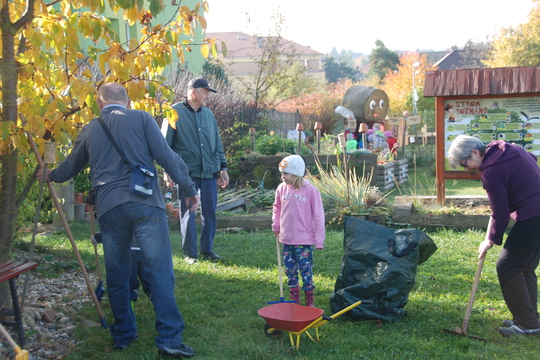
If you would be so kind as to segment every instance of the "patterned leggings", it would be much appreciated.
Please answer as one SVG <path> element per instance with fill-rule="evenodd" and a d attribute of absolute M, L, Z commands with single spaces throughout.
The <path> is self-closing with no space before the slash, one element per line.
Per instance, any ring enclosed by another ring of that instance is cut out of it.
<path fill-rule="evenodd" d="M 313 256 L 314 246 L 306 245 L 298 245 L 296 246 L 283 244 L 283 257 L 285 273 L 288 279 L 288 285 L 291 289 L 299 286 L 299 281 L 298 272 L 303 280 L 303 284 L 302 289 L 305 291 L 313 290 L 315 287 L 313 280 Z"/>

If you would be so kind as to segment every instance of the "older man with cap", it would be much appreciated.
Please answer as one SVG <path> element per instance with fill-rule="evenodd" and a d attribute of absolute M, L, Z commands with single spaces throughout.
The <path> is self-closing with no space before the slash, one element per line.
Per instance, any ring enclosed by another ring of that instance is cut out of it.
<path fill-rule="evenodd" d="M 207 100 L 210 92 L 217 93 L 204 78 L 194 78 L 189 82 L 186 98 L 182 101 L 172 106 L 178 114 L 178 120 L 173 124 L 163 121 L 162 131 L 169 145 L 185 162 L 201 198 L 202 216 L 201 221 L 200 254 L 202 259 L 213 261 L 218 261 L 222 258 L 213 252 L 213 245 L 217 222 L 216 213 L 218 184 L 224 188 L 228 185 L 229 179 L 227 165 L 217 123 L 213 114 L 206 106 Z M 183 250 L 187 262 L 192 264 L 198 261 L 197 241 L 196 214 L 191 212 L 183 245 Z M 165 175 L 166 184 L 170 186 L 174 184 L 169 177 Z M 183 201 L 181 201 L 181 211 L 183 215 L 187 210 Z M 180 199 L 185 195 L 180 193 Z"/>

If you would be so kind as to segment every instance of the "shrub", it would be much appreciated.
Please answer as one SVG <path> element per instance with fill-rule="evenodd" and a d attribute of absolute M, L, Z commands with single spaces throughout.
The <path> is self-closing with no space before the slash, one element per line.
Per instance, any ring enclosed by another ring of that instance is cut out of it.
<path fill-rule="evenodd" d="M 283 138 L 277 135 L 264 135 L 256 139 L 255 150 L 262 155 L 275 155 L 278 153 L 286 153 L 293 154 L 297 153 L 298 141 L 296 140 Z M 311 152 L 306 145 L 302 143 L 302 155 L 307 155 Z"/>

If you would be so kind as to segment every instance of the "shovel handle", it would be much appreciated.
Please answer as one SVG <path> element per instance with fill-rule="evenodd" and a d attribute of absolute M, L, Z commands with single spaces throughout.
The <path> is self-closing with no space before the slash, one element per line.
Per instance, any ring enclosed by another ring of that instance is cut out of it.
<path fill-rule="evenodd" d="M 14 349 L 19 348 L 20 351 L 20 347 L 18 346 L 10 335 L 1 323 L 0 324 L 0 330 Z"/>
<path fill-rule="evenodd" d="M 284 299 L 283 283 L 282 272 L 281 255 L 281 251 L 279 240 L 279 235 L 275 235 L 276 241 L 276 246 L 278 265 L 279 282 L 280 292 L 280 299 Z"/>

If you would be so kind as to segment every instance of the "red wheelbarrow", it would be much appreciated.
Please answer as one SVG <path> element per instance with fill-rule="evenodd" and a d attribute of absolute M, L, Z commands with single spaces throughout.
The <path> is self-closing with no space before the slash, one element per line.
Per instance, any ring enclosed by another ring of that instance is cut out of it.
<path fill-rule="evenodd" d="M 259 310 L 258 313 L 266 322 L 264 330 L 267 336 L 271 337 L 280 335 L 284 331 L 289 334 L 291 345 L 297 349 L 299 348 L 301 335 L 305 332 L 312 341 L 319 342 L 319 337 L 318 328 L 321 326 L 353 308 L 362 304 L 369 304 L 373 302 L 365 300 L 359 301 L 351 305 L 331 316 L 323 315 L 325 310 L 300 305 L 293 303 L 279 303 L 267 306 Z M 315 329 L 315 338 L 307 331 L 310 329 Z M 297 338 L 294 342 L 294 334 Z"/>

